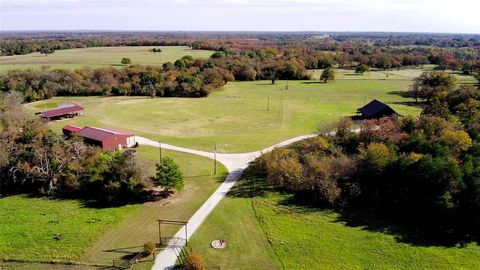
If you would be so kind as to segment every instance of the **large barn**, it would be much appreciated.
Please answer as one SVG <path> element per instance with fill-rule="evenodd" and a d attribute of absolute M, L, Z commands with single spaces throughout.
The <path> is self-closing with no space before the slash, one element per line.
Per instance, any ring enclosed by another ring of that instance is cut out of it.
<path fill-rule="evenodd" d="M 42 119 L 49 121 L 64 118 L 71 118 L 79 115 L 84 112 L 84 108 L 79 105 L 69 105 L 71 106 L 67 106 L 54 109 L 45 111 L 39 113 Z"/>
<path fill-rule="evenodd" d="M 362 118 L 367 118 L 365 119 L 374 118 L 380 118 L 382 117 L 396 115 L 397 113 L 389 106 L 375 99 L 369 103 L 361 108 L 357 109 L 357 114 L 361 115 Z"/>
<path fill-rule="evenodd" d="M 134 133 L 132 133 L 101 128 L 93 127 L 88 127 L 80 128 L 76 126 L 68 125 L 63 127 L 63 134 L 70 135 L 76 133 L 84 139 L 85 143 L 98 146 L 102 148 L 105 151 L 121 150 L 121 149 L 135 146 L 136 142 Z"/>

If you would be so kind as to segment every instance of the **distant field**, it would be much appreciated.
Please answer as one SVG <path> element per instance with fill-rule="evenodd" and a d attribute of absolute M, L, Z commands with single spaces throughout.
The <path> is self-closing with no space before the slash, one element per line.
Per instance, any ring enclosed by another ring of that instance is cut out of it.
<path fill-rule="evenodd" d="M 182 191 L 167 199 L 155 202 L 111 208 L 90 208 L 83 205 L 81 201 L 73 200 L 57 200 L 46 198 L 31 198 L 24 196 L 13 196 L 0 199 L 0 269 L 55 269 L 73 269 L 64 265 L 57 268 L 38 264 L 9 263 L 2 266 L 2 260 L 10 259 L 43 262 L 48 262 L 57 260 L 78 262 L 90 264 L 111 265 L 113 259 L 119 259 L 131 252 L 138 252 L 146 241 L 155 242 L 158 238 L 158 226 L 156 221 L 158 218 L 186 220 L 198 209 L 223 180 L 226 172 L 224 167 L 220 165 L 216 176 L 213 175 L 213 165 L 210 159 L 197 156 L 164 150 L 162 155 L 172 157 L 179 165 L 185 177 L 185 187 Z M 158 160 L 159 150 L 151 147 L 139 147 L 138 155 L 148 173 L 152 174 L 154 170 L 154 163 Z M 148 269 L 152 265 L 151 257 L 136 265 L 134 269 Z M 165 236 L 172 235 L 180 228 L 174 226 L 165 226 Z"/>
<path fill-rule="evenodd" d="M 205 50 L 193 50 L 185 46 L 135 46 L 133 47 L 100 47 L 59 50 L 47 56 L 36 53 L 26 55 L 4 56 L 0 56 L 0 72 L 18 68 L 22 69 L 31 68 L 39 68 L 45 65 L 55 68 L 75 69 L 87 66 L 92 68 L 105 67 L 119 67 L 123 66 L 120 62 L 123 57 L 131 58 L 132 64 L 153 65 L 160 65 L 165 62 L 172 62 L 186 55 L 190 55 L 195 58 L 208 58 L 214 52 Z M 155 54 L 149 51 L 153 48 L 161 48 L 162 52 Z"/>
<path fill-rule="evenodd" d="M 237 184 L 236 188 L 219 205 L 211 214 L 190 241 L 191 248 L 198 250 L 208 265 L 219 266 L 223 269 L 320 269 L 324 270 L 339 269 L 432 269 L 440 270 L 455 269 L 477 269 L 480 264 L 480 247 L 475 244 L 469 244 L 465 247 L 423 246 L 397 240 L 397 235 L 380 230 L 371 229 L 366 225 L 347 225 L 342 215 L 330 211 L 290 205 L 283 203 L 290 197 L 276 192 L 268 191 L 262 196 L 250 198 L 252 188 Z M 214 250 L 209 245 L 213 239 L 226 239 L 227 247 L 223 250 Z M 376 229 L 374 218 L 364 217 L 369 220 L 365 223 Z"/>
<path fill-rule="evenodd" d="M 415 71 L 403 80 L 383 79 L 383 73 L 370 72 L 370 80 L 362 79 L 337 80 L 326 84 L 318 81 L 289 81 L 285 91 L 287 81 L 278 81 L 274 86 L 268 81 L 240 82 L 230 82 L 220 91 L 216 91 L 206 98 L 160 98 L 152 99 L 145 97 L 60 97 L 28 106 L 34 111 L 42 110 L 55 104 L 74 102 L 82 104 L 86 109 L 86 116 L 52 123 L 52 128 L 58 132 L 64 124 L 94 125 L 128 130 L 150 138 L 172 144 L 207 150 L 211 150 L 216 143 L 220 152 L 241 152 L 261 149 L 286 139 L 300 135 L 316 132 L 321 125 L 334 121 L 343 116 L 354 116 L 357 109 L 373 99 L 378 99 L 389 104 L 402 115 L 418 115 L 421 109 L 413 104 L 413 100 L 404 93 L 411 88 L 412 78 L 422 71 Z M 399 70 L 399 75 L 392 75 L 393 78 L 407 72 Z"/>

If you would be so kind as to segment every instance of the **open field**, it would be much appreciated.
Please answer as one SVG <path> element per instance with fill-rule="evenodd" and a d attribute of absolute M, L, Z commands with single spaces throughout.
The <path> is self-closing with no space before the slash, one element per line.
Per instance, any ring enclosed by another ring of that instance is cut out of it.
<path fill-rule="evenodd" d="M 421 71 L 410 72 L 401 70 L 397 76 L 407 73 L 410 79 L 394 80 L 392 75 L 387 79 L 383 79 L 382 73 L 371 72 L 372 79 L 345 80 L 341 79 L 327 83 L 315 81 L 289 81 L 285 91 L 287 81 L 278 81 L 274 86 L 267 81 L 241 82 L 230 82 L 220 91 L 216 91 L 206 98 L 195 99 L 179 98 L 160 98 L 152 99 L 144 97 L 58 97 L 51 100 L 33 104 L 28 107 L 35 111 L 44 110 L 45 106 L 73 102 L 81 103 L 86 109 L 86 116 L 52 123 L 52 128 L 58 132 L 64 124 L 88 125 L 101 126 L 128 130 L 149 138 L 176 145 L 210 151 L 215 143 L 220 152 L 240 152 L 258 150 L 289 138 L 318 131 L 320 125 L 337 120 L 341 117 L 355 115 L 356 109 L 375 98 L 387 103 L 403 115 L 418 115 L 421 109 L 415 105 L 412 98 L 407 96 L 405 91 L 410 89 L 412 81 Z"/>
<path fill-rule="evenodd" d="M 224 269 L 270 269 L 280 265 L 285 269 L 477 269 L 480 264 L 480 247 L 475 244 L 469 244 L 465 247 L 424 246 L 398 240 L 398 236 L 375 228 L 372 219 L 368 219 L 369 225 L 354 225 L 347 223 L 342 215 L 329 211 L 289 205 L 283 203 L 290 197 L 276 192 L 268 191 L 260 196 L 249 198 L 252 189 L 238 184 L 236 189 L 218 206 L 191 240 L 191 247 L 198 250 L 208 265 L 220 266 Z M 226 250 L 214 250 L 208 246 L 213 239 L 226 239 L 227 245 Z"/>
<path fill-rule="evenodd" d="M 22 69 L 29 68 L 39 68 L 44 65 L 48 65 L 52 68 L 59 68 L 74 69 L 87 66 L 92 68 L 125 66 L 120 63 L 122 57 L 131 58 L 132 64 L 153 65 L 160 65 L 165 62 L 172 62 L 186 55 L 190 55 L 195 58 L 209 58 L 213 51 L 201 50 L 193 50 L 185 46 L 133 46 L 131 47 L 102 47 L 59 50 L 52 54 L 47 56 L 36 53 L 26 55 L 4 56 L 0 56 L 0 72 L 18 68 Z M 153 48 L 160 48 L 163 52 L 155 54 L 149 51 Z"/>
<path fill-rule="evenodd" d="M 422 72 L 427 71 L 432 71 L 435 65 L 425 65 L 425 67 L 423 68 L 407 69 L 379 71 L 375 71 L 367 72 L 362 75 L 354 73 L 352 70 L 338 69 L 335 70 L 335 76 L 336 80 L 385 80 L 394 81 L 411 80 L 414 78 L 419 76 Z M 459 71 L 453 72 L 449 70 L 444 71 L 456 77 L 458 83 L 468 83 L 474 84 L 478 81 L 472 76 L 463 74 Z M 309 72 L 312 76 L 313 79 L 319 79 L 321 74 L 323 70 L 309 70 Z"/>
<path fill-rule="evenodd" d="M 9 259 L 39 261 L 79 261 L 91 244 L 109 229 L 115 226 L 121 220 L 139 211 L 140 205 L 134 205 L 112 208 L 92 208 L 86 207 L 78 200 L 58 200 L 46 198 L 31 198 L 24 196 L 13 196 L 0 199 L 0 246 L 0 259 Z"/>
<path fill-rule="evenodd" d="M 224 166 L 219 166 L 217 175 L 213 176 L 213 167 L 211 159 L 170 151 L 163 150 L 163 155 L 172 157 L 179 165 L 185 177 L 185 188 L 180 192 L 166 199 L 154 202 L 113 208 L 92 208 L 86 207 L 78 200 L 56 200 L 45 198 L 30 198 L 22 196 L 14 196 L 0 199 L 0 259 L 11 259 L 33 261 L 51 261 L 56 260 L 80 262 L 90 264 L 111 265 L 113 259 L 119 259 L 126 255 L 141 250 L 145 242 L 150 241 L 155 242 L 158 238 L 158 226 L 156 222 L 158 218 L 185 220 L 189 218 L 213 192 L 223 180 L 226 172 Z M 149 147 L 140 147 L 137 154 L 146 167 L 147 173 L 153 173 L 155 163 L 158 159 L 158 149 Z M 152 265 L 151 258 L 147 258 L 134 269 L 146 269 Z M 172 235 L 180 228 L 173 226 L 165 226 L 165 236 Z M 9 268 L 24 268 L 23 264 L 8 264 Z M 40 265 L 32 264 L 33 268 Z"/>

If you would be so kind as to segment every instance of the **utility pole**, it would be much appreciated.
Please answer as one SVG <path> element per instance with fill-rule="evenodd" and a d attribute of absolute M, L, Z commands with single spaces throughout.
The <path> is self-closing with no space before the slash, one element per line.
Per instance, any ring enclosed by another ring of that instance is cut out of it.
<path fill-rule="evenodd" d="M 267 98 L 267 111 L 269 111 L 270 107 L 270 93 Z"/>
<path fill-rule="evenodd" d="M 215 143 L 214 145 L 214 175 L 216 175 L 217 171 L 217 164 L 216 157 L 217 147 Z"/>

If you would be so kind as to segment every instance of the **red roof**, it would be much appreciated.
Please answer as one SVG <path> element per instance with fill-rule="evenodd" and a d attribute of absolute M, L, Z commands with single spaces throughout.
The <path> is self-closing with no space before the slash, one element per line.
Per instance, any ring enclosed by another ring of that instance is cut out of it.
<path fill-rule="evenodd" d="M 118 131 L 100 128 L 92 127 L 84 127 L 84 128 L 80 130 L 79 134 L 80 136 L 98 141 L 103 141 L 109 137 L 113 135 L 134 136 L 134 134 L 132 133 Z"/>
<path fill-rule="evenodd" d="M 70 105 L 72 106 L 63 107 L 51 110 L 45 111 L 41 113 L 43 117 L 45 117 L 49 118 L 77 112 L 85 110 L 84 109 L 84 108 L 78 105 Z"/>
<path fill-rule="evenodd" d="M 69 131 L 76 133 L 80 132 L 82 128 L 78 127 L 79 126 L 70 125 L 66 125 L 61 129 Z"/>

